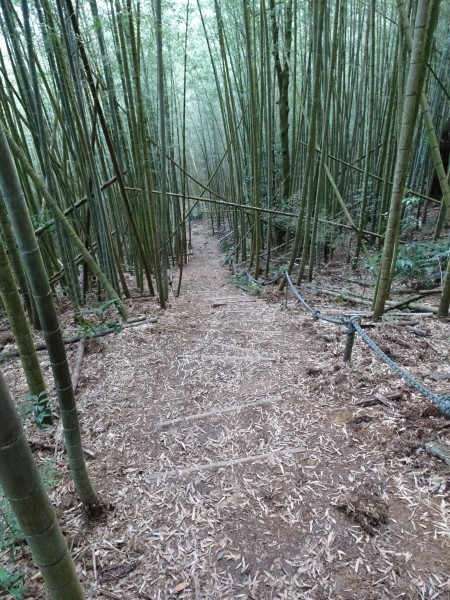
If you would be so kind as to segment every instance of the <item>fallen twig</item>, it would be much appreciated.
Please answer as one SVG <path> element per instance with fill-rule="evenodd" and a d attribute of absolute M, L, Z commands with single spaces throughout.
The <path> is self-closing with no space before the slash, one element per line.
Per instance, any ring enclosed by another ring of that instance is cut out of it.
<path fill-rule="evenodd" d="M 82 339 L 90 339 L 105 336 L 114 333 L 120 333 L 121 330 L 157 322 L 157 318 L 151 318 L 139 317 L 120 326 L 120 329 L 110 328 L 105 329 L 96 333 L 85 335 L 79 335 L 63 339 L 64 344 L 68 345 L 79 342 Z M 0 353 L 0 363 L 8 358 L 16 357 L 20 354 L 17 349 L 13 349 L 6 352 Z M 40 351 L 44 350 L 48 347 L 45 343 L 35 344 L 35 350 Z"/>
<path fill-rule="evenodd" d="M 414 301 L 423 297 L 423 295 L 421 296 L 411 297 L 411 298 L 401 302 L 394 302 L 390 301 L 386 303 L 387 307 L 384 312 L 386 312 L 397 309 L 401 306 L 408 304 L 408 309 L 414 312 L 436 314 L 438 309 L 429 305 L 419 304 L 412 304 Z M 365 305 L 372 305 L 372 301 L 363 298 L 356 295 L 352 295 L 348 294 L 344 291 L 328 289 L 323 288 L 319 288 L 318 291 L 326 296 L 338 297 L 344 300 Z"/>
<path fill-rule="evenodd" d="M 80 340 L 78 347 L 77 353 L 73 370 L 72 377 L 72 384 L 74 392 L 76 391 L 78 384 L 81 368 L 84 356 L 86 341 L 85 337 Z"/>
<path fill-rule="evenodd" d="M 389 303 L 388 308 L 384 311 L 387 312 L 405 306 L 422 299 L 422 298 L 442 292 L 442 290 L 438 289 L 432 289 L 434 290 L 423 291 L 416 295 L 403 300 L 399 301 L 395 303 Z"/>
<path fill-rule="evenodd" d="M 227 460 L 195 465 L 192 467 L 169 470 L 152 473 L 143 476 L 143 480 L 148 483 L 167 477 L 174 477 L 186 475 L 206 470 L 231 466 L 252 462 L 259 462 L 269 458 L 269 459 L 283 456 L 287 456 L 307 452 L 307 447 L 297 447 L 278 450 L 257 455 L 248 456 L 240 458 Z"/>
<path fill-rule="evenodd" d="M 112 599 L 115 600 L 123 600 L 123 596 L 120 596 L 102 588 L 97 588 L 97 593 Z"/>

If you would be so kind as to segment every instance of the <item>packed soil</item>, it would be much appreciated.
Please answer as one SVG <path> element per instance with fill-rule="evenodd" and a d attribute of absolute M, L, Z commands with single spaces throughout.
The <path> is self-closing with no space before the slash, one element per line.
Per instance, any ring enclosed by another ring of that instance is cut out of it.
<path fill-rule="evenodd" d="M 132 316 L 156 317 L 156 321 L 87 342 L 77 394 L 90 474 L 105 507 L 98 516 L 87 515 L 77 502 L 67 471 L 60 430 L 44 432 L 28 431 L 37 460 L 55 458 L 59 479 L 51 495 L 89 598 L 168 600 L 296 599 L 315 600 L 450 599 L 449 466 L 424 450 L 426 441 L 450 445 L 450 423 L 432 404 L 408 385 L 357 336 L 351 361 L 344 364 L 345 328 L 311 318 L 289 293 L 286 306 L 284 295 L 269 285 L 256 297 L 235 286 L 215 236 L 200 222 L 193 229 L 193 256 L 185 269 L 180 298 L 172 298 L 166 310 L 159 310 L 154 298 L 135 298 L 127 302 Z M 396 315 L 365 329 L 386 353 L 434 393 L 448 394 L 449 366 L 449 324 L 426 315 Z M 350 306 L 334 304 L 310 285 L 304 287 L 306 299 L 325 314 L 338 315 L 356 313 Z M 1 368 L 15 397 L 24 396 L 25 390 L 17 359 L 7 361 Z M 40 575 L 30 563 L 21 562 L 27 573 L 29 599 L 45 598 Z M 78 352 L 75 344 L 68 351 L 72 365 Z M 50 382 L 48 363 L 41 351 L 42 365 Z"/>

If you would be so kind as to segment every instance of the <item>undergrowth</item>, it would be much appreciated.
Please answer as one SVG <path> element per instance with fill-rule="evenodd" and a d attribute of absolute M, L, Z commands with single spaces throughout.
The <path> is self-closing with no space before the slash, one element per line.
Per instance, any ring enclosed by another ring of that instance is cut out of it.
<path fill-rule="evenodd" d="M 396 281 L 413 289 L 427 289 L 441 285 L 443 277 L 445 273 L 448 259 L 450 255 L 450 249 L 447 241 L 442 240 L 436 241 L 413 242 L 401 245 L 397 257 L 395 275 Z M 368 267 L 376 272 L 379 267 L 381 259 L 381 253 L 369 260 Z"/>
<path fill-rule="evenodd" d="M 0 567 L 0 597 L 4 597 L 6 593 L 15 598 L 21 600 L 24 598 L 25 591 L 24 578 L 22 574 L 12 572 L 7 569 Z"/>
<path fill-rule="evenodd" d="M 111 329 L 119 333 L 122 329 L 121 325 L 116 321 L 110 321 L 106 319 L 106 314 L 109 308 L 117 304 L 117 299 L 112 299 L 103 303 L 99 306 L 86 308 L 80 314 L 76 315 L 75 320 L 79 328 L 79 334 L 83 337 L 92 337 Z"/>
<path fill-rule="evenodd" d="M 425 288 L 434 287 L 441 284 L 450 252 L 447 241 L 428 241 L 426 242 L 418 242 L 402 245 L 397 258 L 396 267 L 396 275 L 401 282 L 414 288 Z"/>
<path fill-rule="evenodd" d="M 235 287 L 237 287 L 252 296 L 255 296 L 260 294 L 262 287 L 262 285 L 248 278 L 247 273 L 237 273 L 232 276 L 232 282 Z"/>
<path fill-rule="evenodd" d="M 22 402 L 18 403 L 18 410 L 22 420 L 24 421 L 28 419 L 33 420 L 38 427 L 43 429 L 51 427 L 53 426 L 49 422 L 52 416 L 52 407 L 46 389 L 37 395 L 27 395 Z"/>

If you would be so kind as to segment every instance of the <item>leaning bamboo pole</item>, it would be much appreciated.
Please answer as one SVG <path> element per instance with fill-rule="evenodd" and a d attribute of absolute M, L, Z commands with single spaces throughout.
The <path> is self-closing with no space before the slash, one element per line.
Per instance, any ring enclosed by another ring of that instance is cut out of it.
<path fill-rule="evenodd" d="M 436 22 L 439 9 L 439 0 L 435 0 L 430 3 L 426 0 L 419 0 L 417 10 L 414 35 L 404 96 L 402 120 L 397 152 L 394 176 L 394 184 L 392 190 L 387 228 L 384 243 L 377 293 L 374 303 L 374 318 L 379 318 L 383 314 L 385 303 L 388 298 L 392 281 L 393 260 L 398 246 L 401 207 L 407 175 L 407 171 L 411 152 L 411 143 L 422 94 L 428 56 L 431 46 L 430 41 Z M 398 1 L 399 6 L 404 2 Z"/>
<path fill-rule="evenodd" d="M 9 502 L 46 585 L 51 600 L 83 600 L 85 596 L 77 575 L 68 546 L 57 521 L 55 512 L 43 485 L 41 478 L 25 436 L 18 413 L 2 375 L 0 371 L 0 484 Z"/>
<path fill-rule="evenodd" d="M 36 304 L 47 345 L 60 407 L 70 471 L 80 500 L 87 506 L 98 503 L 98 497 L 90 481 L 84 458 L 78 416 L 69 367 L 56 311 L 48 279 L 33 227 L 12 155 L 4 130 L 0 122 L 0 154 L 2 158 L 0 169 L 0 190 L 3 196 L 24 266 Z"/>

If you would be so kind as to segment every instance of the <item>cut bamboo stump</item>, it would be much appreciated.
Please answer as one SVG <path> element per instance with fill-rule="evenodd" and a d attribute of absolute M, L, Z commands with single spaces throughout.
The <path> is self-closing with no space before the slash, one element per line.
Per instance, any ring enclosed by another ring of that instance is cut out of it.
<path fill-rule="evenodd" d="M 76 357 L 72 375 L 72 385 L 75 393 L 77 388 L 83 360 L 85 351 L 86 338 L 82 338 L 79 343 Z"/>

